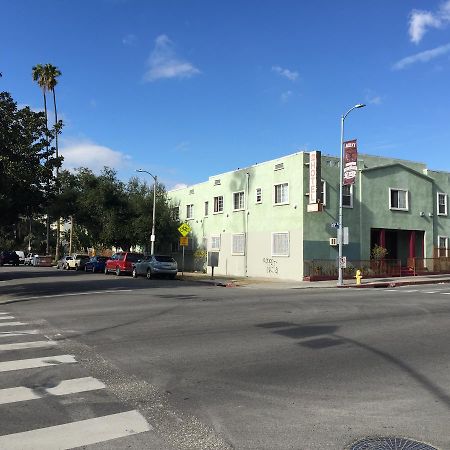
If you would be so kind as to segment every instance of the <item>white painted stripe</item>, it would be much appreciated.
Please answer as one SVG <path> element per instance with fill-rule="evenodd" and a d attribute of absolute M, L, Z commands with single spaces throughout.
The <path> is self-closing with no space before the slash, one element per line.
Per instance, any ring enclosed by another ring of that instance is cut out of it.
<path fill-rule="evenodd" d="M 64 297 L 75 296 L 86 295 L 99 294 L 120 293 L 127 292 L 131 292 L 134 290 L 130 289 L 123 289 L 121 290 L 115 290 L 93 291 L 86 292 L 70 293 L 61 294 L 47 295 L 28 297 L 21 297 L 20 300 L 29 300 L 34 299 L 51 298 Z"/>
<path fill-rule="evenodd" d="M 0 312 L 0 315 L 8 315 L 11 313 L 7 312 Z"/>
<path fill-rule="evenodd" d="M 40 330 L 25 330 L 18 332 L 14 331 L 10 332 L 8 331 L 4 332 L 0 332 L 0 338 L 5 337 L 19 336 L 30 335 L 39 334 L 40 332 Z"/>
<path fill-rule="evenodd" d="M 8 320 L 13 319 L 16 317 L 7 315 L 2 315 L 1 317 L 0 315 L 0 320 Z"/>
<path fill-rule="evenodd" d="M 2 322 L 1 324 L 0 322 L 0 327 L 13 326 L 27 325 L 26 323 L 18 322 Z"/>
<path fill-rule="evenodd" d="M 151 430 L 152 428 L 138 411 L 129 411 L 121 413 L 90 419 L 49 427 L 38 429 L 2 436 L 0 438 L 0 448 L 11 450 L 33 450 L 37 449 L 56 450 L 67 449 L 84 446 L 132 435 Z"/>
<path fill-rule="evenodd" d="M 438 292 L 440 291 L 424 291 L 421 293 L 429 294 L 433 294 Z"/>
<path fill-rule="evenodd" d="M 35 368 L 58 365 L 58 364 L 73 363 L 77 362 L 73 355 L 59 355 L 53 356 L 29 359 L 8 361 L 0 362 L 0 372 L 28 369 Z"/>
<path fill-rule="evenodd" d="M 398 292 L 398 290 L 394 289 L 386 289 L 383 291 L 394 292 Z"/>
<path fill-rule="evenodd" d="M 28 401 L 41 398 L 47 395 L 52 395 L 59 396 L 101 389 L 105 389 L 105 385 L 97 379 L 89 377 L 88 377 L 74 379 L 61 381 L 56 387 L 38 390 L 25 387 L 18 387 L 0 390 L 0 404 L 15 403 L 15 402 Z"/>
<path fill-rule="evenodd" d="M 411 290 L 402 290 L 402 292 L 409 293 L 418 292 L 418 291 L 417 289 L 413 289 Z"/>
<path fill-rule="evenodd" d="M 49 347 L 57 345 L 57 341 L 47 340 L 45 341 L 40 341 L 24 342 L 18 343 L 0 344 L 0 351 L 20 350 L 23 349 L 34 348 Z"/>
<path fill-rule="evenodd" d="M 450 295 L 450 292 L 443 292 L 440 294 L 446 295 Z"/>

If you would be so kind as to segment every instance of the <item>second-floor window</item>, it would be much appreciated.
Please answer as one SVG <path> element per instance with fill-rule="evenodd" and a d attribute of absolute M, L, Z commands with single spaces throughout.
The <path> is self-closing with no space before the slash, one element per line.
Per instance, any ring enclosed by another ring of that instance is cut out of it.
<path fill-rule="evenodd" d="M 395 210 L 402 210 L 407 211 L 408 209 L 408 190 L 389 188 L 390 194 L 390 203 L 389 205 L 390 209 Z"/>
<path fill-rule="evenodd" d="M 204 204 L 204 215 L 207 216 L 208 216 L 209 210 L 209 203 L 207 200 Z"/>
<path fill-rule="evenodd" d="M 233 193 L 233 208 L 235 211 L 238 210 L 243 210 L 245 206 L 244 203 L 244 191 L 240 191 L 240 192 Z"/>
<path fill-rule="evenodd" d="M 255 195 L 255 200 L 257 204 L 262 203 L 262 188 L 256 188 Z"/>
<path fill-rule="evenodd" d="M 342 203 L 343 207 L 352 208 L 353 206 L 353 185 L 345 185 L 343 186 L 342 195 Z"/>
<path fill-rule="evenodd" d="M 274 203 L 275 205 L 282 204 L 287 204 L 289 201 L 289 187 L 288 183 L 282 183 L 280 184 L 274 185 Z"/>
<path fill-rule="evenodd" d="M 223 212 L 223 196 L 216 196 L 218 197 L 214 197 L 214 213 L 218 213 Z"/>
<path fill-rule="evenodd" d="M 448 198 L 447 194 L 443 193 L 438 193 L 437 196 L 438 203 L 437 207 L 438 209 L 437 211 L 438 215 L 447 215 L 447 198 Z"/>
<path fill-rule="evenodd" d="M 192 219 L 193 217 L 193 209 L 194 205 L 192 204 L 190 204 L 186 206 L 186 218 L 188 219 Z"/>

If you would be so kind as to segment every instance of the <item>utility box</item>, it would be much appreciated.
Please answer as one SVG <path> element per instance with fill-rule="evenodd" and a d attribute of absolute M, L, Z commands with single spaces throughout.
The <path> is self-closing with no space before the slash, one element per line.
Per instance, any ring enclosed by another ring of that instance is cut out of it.
<path fill-rule="evenodd" d="M 208 252 L 208 254 L 207 265 L 211 267 L 218 267 L 219 263 L 219 252 Z"/>

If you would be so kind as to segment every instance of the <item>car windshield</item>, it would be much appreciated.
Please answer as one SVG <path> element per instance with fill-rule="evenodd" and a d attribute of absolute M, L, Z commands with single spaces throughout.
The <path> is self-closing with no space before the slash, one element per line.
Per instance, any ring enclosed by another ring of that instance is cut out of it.
<path fill-rule="evenodd" d="M 161 262 L 175 262 L 175 261 L 172 257 L 168 256 L 160 255 L 155 255 L 154 257 L 156 261 Z"/>

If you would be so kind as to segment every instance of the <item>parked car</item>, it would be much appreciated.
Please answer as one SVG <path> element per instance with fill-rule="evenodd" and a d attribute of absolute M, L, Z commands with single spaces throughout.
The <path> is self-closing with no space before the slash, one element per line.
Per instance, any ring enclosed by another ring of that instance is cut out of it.
<path fill-rule="evenodd" d="M 18 255 L 13 251 L 4 251 L 0 252 L 0 266 L 2 266 L 6 264 L 9 264 L 14 266 L 18 266 L 19 264 L 19 255 Z"/>
<path fill-rule="evenodd" d="M 105 268 L 105 264 L 108 259 L 108 257 L 104 256 L 92 256 L 89 261 L 85 263 L 84 269 L 87 273 L 89 271 L 96 272 L 103 272 Z"/>
<path fill-rule="evenodd" d="M 178 270 L 177 263 L 171 256 L 161 255 L 152 255 L 147 257 L 142 260 L 136 262 L 133 267 L 132 275 L 135 279 L 140 275 L 145 275 L 149 280 L 156 275 L 165 276 L 175 280 Z"/>
<path fill-rule="evenodd" d="M 37 267 L 51 267 L 52 265 L 52 256 L 50 255 L 41 255 L 35 254 L 32 259 L 31 261 L 31 265 Z"/>
<path fill-rule="evenodd" d="M 106 261 L 104 272 L 106 274 L 113 272 L 118 276 L 124 273 L 131 274 L 133 269 L 133 264 L 140 260 L 144 259 L 144 255 L 140 253 L 128 252 L 119 252 L 114 254 L 111 258 Z"/>
<path fill-rule="evenodd" d="M 25 260 L 25 255 L 23 251 L 17 250 L 15 252 L 19 257 L 19 264 L 24 264 Z"/>
<path fill-rule="evenodd" d="M 90 259 L 89 255 L 85 254 L 73 254 L 71 259 L 67 261 L 67 268 L 68 270 L 72 269 L 79 270 L 83 270 L 86 263 Z"/>
<path fill-rule="evenodd" d="M 69 268 L 68 263 L 71 259 L 72 261 L 72 256 L 64 255 L 61 259 L 57 261 L 56 268 L 59 269 L 63 269 L 68 270 Z"/>

